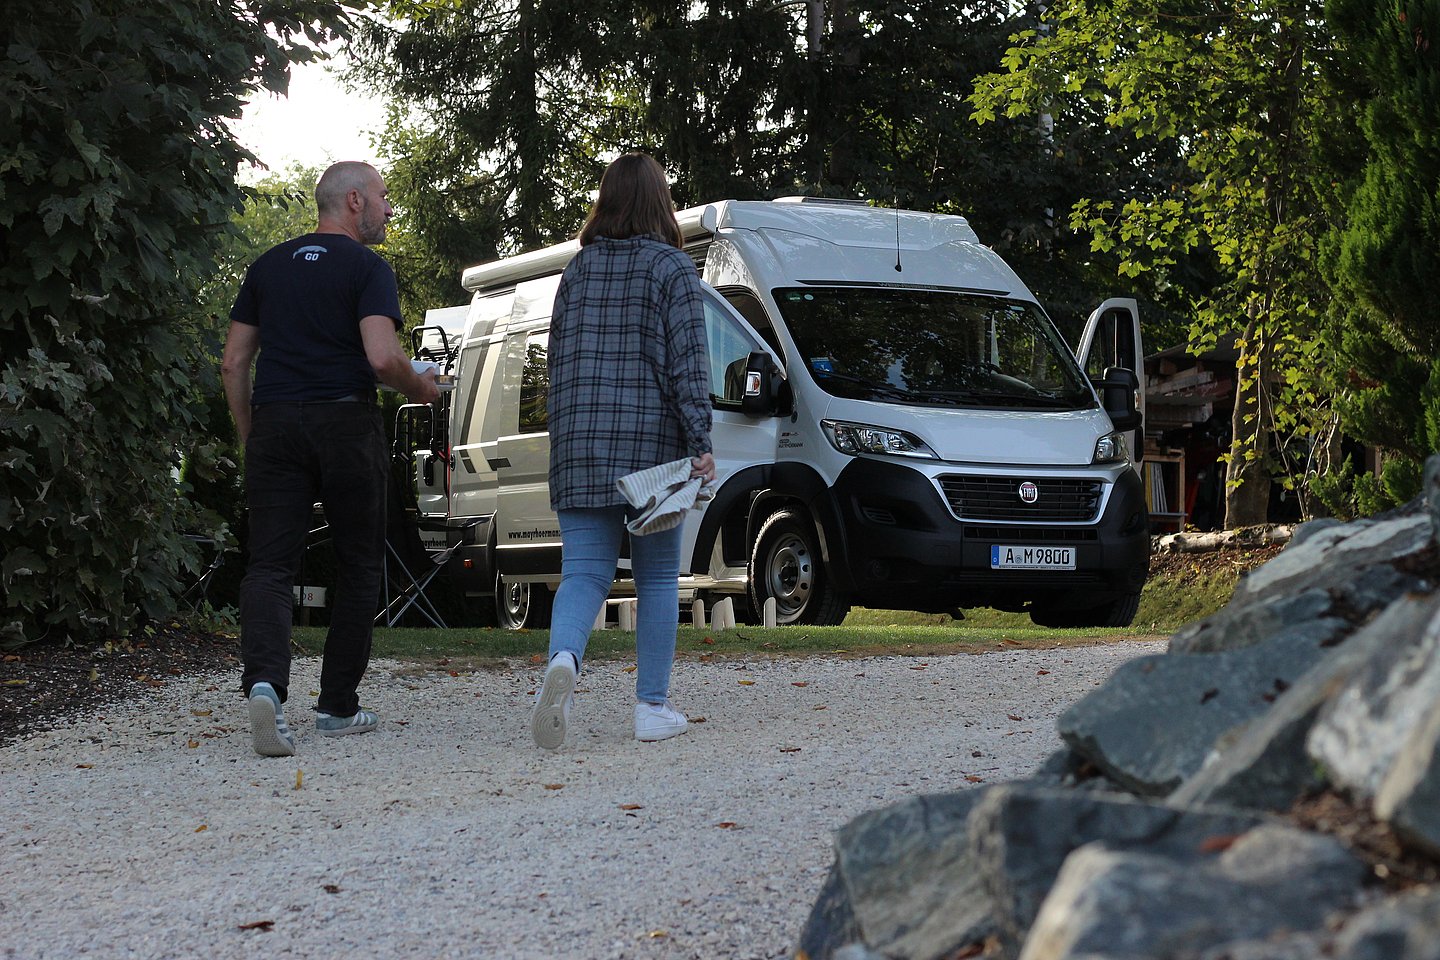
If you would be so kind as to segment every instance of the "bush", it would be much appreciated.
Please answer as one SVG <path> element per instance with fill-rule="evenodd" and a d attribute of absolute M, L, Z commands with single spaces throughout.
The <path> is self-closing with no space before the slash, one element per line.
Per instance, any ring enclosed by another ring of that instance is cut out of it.
<path fill-rule="evenodd" d="M 234 177 L 247 156 L 225 125 L 257 86 L 284 91 L 288 64 L 313 55 L 303 41 L 324 42 L 344 28 L 345 10 L 333 0 L 191 2 L 142 0 L 124 4 L 60 0 L 12 12 L 0 82 L 0 136 L 8 149 L 0 164 L 0 234 L 8 254 L 0 269 L 0 645 L 11 646 L 44 637 L 80 640 L 127 632 L 140 616 L 159 618 L 173 612 L 183 582 L 199 573 L 203 560 L 185 534 L 220 535 L 218 522 L 190 504 L 178 479 L 179 451 L 195 449 L 197 373 L 212 366 L 190 312 L 194 289 L 215 269 L 214 252 L 243 196 Z"/>

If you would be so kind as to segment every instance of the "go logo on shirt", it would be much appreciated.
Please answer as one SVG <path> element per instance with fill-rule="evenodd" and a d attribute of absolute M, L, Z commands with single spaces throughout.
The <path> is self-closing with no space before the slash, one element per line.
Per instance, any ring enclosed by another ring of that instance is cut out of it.
<path fill-rule="evenodd" d="M 303 258 L 308 261 L 318 261 L 321 254 L 328 252 L 326 247 L 315 245 L 307 245 L 296 250 L 292 255 L 292 260 L 303 255 Z"/>

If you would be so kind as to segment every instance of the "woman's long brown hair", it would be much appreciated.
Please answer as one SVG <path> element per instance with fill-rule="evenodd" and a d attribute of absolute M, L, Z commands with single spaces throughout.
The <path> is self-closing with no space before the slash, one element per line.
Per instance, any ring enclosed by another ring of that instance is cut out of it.
<path fill-rule="evenodd" d="M 602 177 L 597 198 L 579 235 L 579 242 L 583 246 L 602 236 L 612 239 L 624 239 L 637 236 L 652 235 L 683 249 L 683 237 L 675 217 L 673 204 L 665 174 L 659 163 L 645 153 L 631 152 L 619 157 L 607 167 Z"/>

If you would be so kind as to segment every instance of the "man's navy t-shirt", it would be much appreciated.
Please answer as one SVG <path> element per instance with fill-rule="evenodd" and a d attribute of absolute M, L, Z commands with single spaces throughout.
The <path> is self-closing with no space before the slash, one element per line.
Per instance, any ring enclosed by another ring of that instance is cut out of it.
<path fill-rule="evenodd" d="M 367 358 L 359 324 L 364 317 L 379 315 L 391 317 L 399 329 L 401 317 L 395 273 L 377 253 L 345 235 L 312 233 L 282 243 L 262 255 L 250 266 L 230 314 L 231 320 L 260 327 L 260 350 L 257 358 L 252 403 L 331 400 L 375 391 L 377 380 Z"/>

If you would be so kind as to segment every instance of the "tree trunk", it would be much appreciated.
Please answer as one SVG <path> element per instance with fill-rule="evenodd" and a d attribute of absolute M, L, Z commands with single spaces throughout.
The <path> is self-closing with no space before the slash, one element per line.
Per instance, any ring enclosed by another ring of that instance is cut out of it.
<path fill-rule="evenodd" d="M 1237 364 L 1237 389 L 1232 419 L 1232 437 L 1225 489 L 1225 528 L 1232 529 L 1264 523 L 1267 519 L 1270 488 L 1269 452 L 1271 415 L 1267 383 L 1270 348 L 1256 318 L 1259 307 L 1257 303 L 1252 308 L 1242 342 L 1241 356 Z"/>

